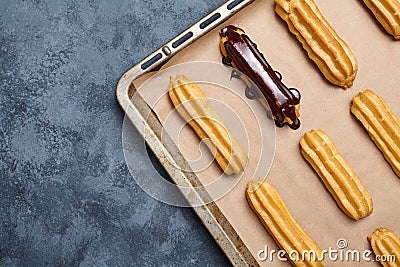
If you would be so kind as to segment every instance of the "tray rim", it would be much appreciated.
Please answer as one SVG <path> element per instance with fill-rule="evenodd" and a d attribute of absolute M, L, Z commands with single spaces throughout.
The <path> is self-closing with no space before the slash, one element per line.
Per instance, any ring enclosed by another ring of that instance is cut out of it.
<path fill-rule="evenodd" d="M 144 139 L 159 161 L 175 183 L 190 189 L 186 192 L 182 192 L 185 197 L 189 202 L 198 204 L 193 209 L 209 232 L 234 266 L 259 266 L 256 260 L 229 222 L 215 203 L 210 201 L 210 197 L 207 192 L 197 190 L 194 186 L 200 182 L 194 173 L 186 173 L 176 170 L 171 163 L 172 158 L 176 164 L 187 164 L 178 150 L 172 144 L 172 142 L 165 142 L 165 132 L 163 135 L 163 144 L 159 134 L 162 126 L 157 117 L 145 101 L 139 94 L 135 94 L 136 89 L 132 82 L 143 75 L 159 68 L 177 53 L 229 18 L 255 0 L 229 0 L 214 10 L 184 31 L 143 59 L 125 72 L 120 78 L 116 87 L 116 95 L 119 103 L 126 115 Z M 205 29 L 201 29 L 201 24 L 213 17 L 218 12 L 221 16 L 208 25 Z M 173 44 L 188 34 L 192 32 L 192 37 L 188 40 L 175 48 Z M 142 66 L 161 54 L 161 57 L 153 64 L 143 70 Z M 232 8 L 227 8 L 234 3 L 238 3 Z M 164 156 L 167 155 L 168 159 Z"/>

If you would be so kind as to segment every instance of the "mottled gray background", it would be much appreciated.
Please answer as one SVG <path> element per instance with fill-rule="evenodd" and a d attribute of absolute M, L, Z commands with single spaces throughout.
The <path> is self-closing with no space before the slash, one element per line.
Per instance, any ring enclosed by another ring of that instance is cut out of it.
<path fill-rule="evenodd" d="M 0 105 L 0 266 L 187 266 L 212 266 L 227 265 L 228 261 L 191 209 L 173 207 L 160 203 L 146 195 L 135 183 L 125 164 L 121 141 L 123 115 L 116 101 L 115 88 L 118 79 L 123 72 L 158 47 L 224 2 L 223 0 L 169 0 L 165 1 L 115 0 L 66 1 L 56 0 L 0 0 L 0 80 L 1 84 Z M 138 155 L 136 175 L 152 175 L 154 169 L 144 155 Z M 140 142 L 142 138 L 135 134 L 135 142 Z"/>

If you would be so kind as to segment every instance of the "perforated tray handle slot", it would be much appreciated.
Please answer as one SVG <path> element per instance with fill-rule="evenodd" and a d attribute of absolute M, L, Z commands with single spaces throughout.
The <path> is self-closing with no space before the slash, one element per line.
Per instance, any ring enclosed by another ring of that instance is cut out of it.
<path fill-rule="evenodd" d="M 162 58 L 162 54 L 160 53 L 158 53 L 155 55 L 147 61 L 141 65 L 141 69 L 144 70 L 145 70 Z"/>
<path fill-rule="evenodd" d="M 236 0 L 234 1 L 229 4 L 228 3 L 227 9 L 230 10 L 231 10 L 237 6 L 241 3 L 245 1 L 243 0 Z"/>
<path fill-rule="evenodd" d="M 179 47 L 181 45 L 192 37 L 193 37 L 193 32 L 187 32 L 187 33 L 176 41 L 172 43 L 172 47 L 175 48 Z"/>
<path fill-rule="evenodd" d="M 214 13 L 212 16 L 200 24 L 200 29 L 204 29 L 211 25 L 212 24 L 217 20 L 222 17 L 220 13 Z"/>

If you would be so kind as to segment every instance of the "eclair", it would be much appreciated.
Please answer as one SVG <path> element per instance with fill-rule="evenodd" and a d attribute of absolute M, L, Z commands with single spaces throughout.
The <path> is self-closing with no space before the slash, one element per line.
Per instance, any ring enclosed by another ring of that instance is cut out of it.
<path fill-rule="evenodd" d="M 364 2 L 368 8 L 369 8 L 376 18 L 384 28 L 388 34 L 392 35 L 396 40 L 400 40 L 400 0 L 364 0 Z"/>
<path fill-rule="evenodd" d="M 221 30 L 220 35 L 220 49 L 223 56 L 223 63 L 232 67 L 244 74 L 241 77 L 246 83 L 250 91 L 254 94 L 253 98 L 258 98 L 265 107 L 270 110 L 277 126 L 282 127 L 287 123 L 291 129 L 297 129 L 300 127 L 299 112 L 301 95 L 298 90 L 294 88 L 288 88 L 282 81 L 282 77 L 279 72 L 274 71 L 261 52 L 257 48 L 256 44 L 247 36 L 243 30 L 235 26 L 229 25 Z"/>
<path fill-rule="evenodd" d="M 300 142 L 302 155 L 310 164 L 317 173 L 340 208 L 344 213 L 354 220 L 358 220 L 371 214 L 373 210 L 373 206 L 372 199 L 360 179 L 348 163 L 344 159 L 328 136 L 321 130 L 312 130 L 304 135 Z"/>
<path fill-rule="evenodd" d="M 321 250 L 311 238 L 292 216 L 287 207 L 274 187 L 266 181 L 252 180 L 247 186 L 246 191 L 246 195 L 249 205 L 256 214 L 268 232 L 273 238 L 279 247 L 287 252 L 287 257 L 294 266 L 309 267 L 317 267 L 324 266 L 322 262 L 324 257 Z M 298 258 L 294 257 L 298 254 Z"/>
<path fill-rule="evenodd" d="M 385 267 L 396 267 L 400 266 L 400 238 L 395 234 L 386 228 L 378 228 L 373 234 L 368 237 L 371 247 L 381 264 Z"/>
<path fill-rule="evenodd" d="M 368 133 L 370 137 L 382 153 L 391 166 L 394 172 L 400 177 L 400 122 L 393 112 L 388 106 L 383 99 L 371 90 L 366 90 L 361 92 L 352 99 L 351 110 L 352 114 L 360 121 Z"/>
<path fill-rule="evenodd" d="M 176 78 L 170 77 L 168 93 L 172 103 L 182 118 L 190 125 L 201 140 L 203 140 L 211 152 L 215 151 L 215 158 L 222 169 L 227 175 L 238 174 L 243 171 L 247 163 L 248 159 L 247 153 L 239 141 L 235 138 L 215 111 L 204 93 L 199 86 L 184 75 L 178 75 Z"/>
<path fill-rule="evenodd" d="M 315 62 L 326 79 L 332 83 L 345 89 L 352 86 L 358 70 L 358 64 L 356 59 L 349 47 L 339 36 L 323 16 L 313 0 L 276 0 L 276 6 L 275 11 L 288 25 L 289 29 L 301 43 L 303 47 L 307 52 L 308 56 Z"/>

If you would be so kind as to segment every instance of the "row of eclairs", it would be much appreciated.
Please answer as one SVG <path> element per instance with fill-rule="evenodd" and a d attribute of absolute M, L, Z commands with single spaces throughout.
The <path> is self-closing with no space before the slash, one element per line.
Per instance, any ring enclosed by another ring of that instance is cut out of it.
<path fill-rule="evenodd" d="M 263 54 L 243 29 L 229 24 L 220 31 L 220 48 L 223 64 L 232 68 L 232 75 L 242 80 L 246 85 L 245 94 L 248 98 L 258 100 L 267 110 L 269 116 L 279 128 L 286 125 L 295 130 L 300 127 L 300 105 L 301 95 L 299 90 L 284 85 L 282 75 L 270 65 Z M 352 86 L 358 70 L 357 60 L 346 43 L 339 36 L 324 17 L 313 0 L 276 0 L 276 12 L 288 25 L 289 30 L 296 36 L 309 56 L 329 82 L 345 89 Z M 248 161 L 247 152 L 229 130 L 210 104 L 206 96 L 199 86 L 184 75 L 171 78 L 168 91 L 172 103 L 180 115 L 193 129 L 200 139 L 204 141 L 211 151 L 215 151 L 215 159 L 226 175 L 243 173 Z M 373 201 L 361 180 L 342 156 L 328 135 L 323 130 L 311 130 L 300 139 L 301 154 L 317 173 L 339 207 L 347 216 L 357 221 L 370 215 L 373 211 Z M 294 266 L 324 266 L 323 261 L 324 255 L 317 245 L 291 215 L 285 204 L 274 187 L 265 180 L 251 180 L 246 189 L 246 195 L 249 205 L 280 248 L 288 252 L 296 250 L 301 255 L 302 251 L 312 249 L 316 252 L 316 258 L 289 260 Z M 363 126 L 396 174 L 400 177 L 400 122 L 382 98 L 371 90 L 365 90 L 354 97 L 349 110 Z M 393 35 L 396 39 L 400 39 L 400 0 L 363 0 L 388 33 Z M 397 258 L 394 263 L 382 262 L 383 266 L 400 266 L 400 238 L 388 229 L 379 227 L 368 239 L 375 254 L 380 255 L 388 251 Z"/>

